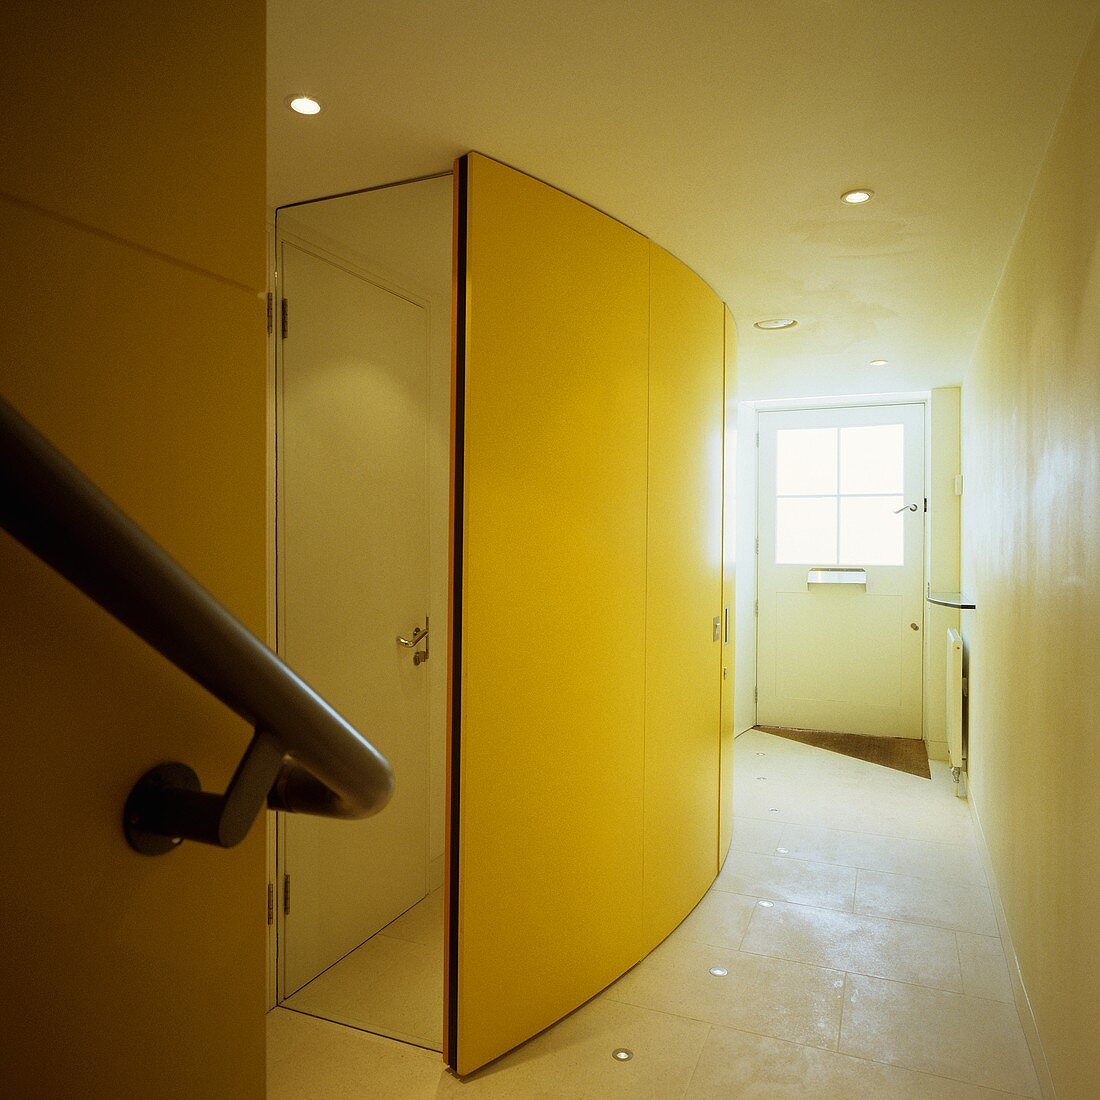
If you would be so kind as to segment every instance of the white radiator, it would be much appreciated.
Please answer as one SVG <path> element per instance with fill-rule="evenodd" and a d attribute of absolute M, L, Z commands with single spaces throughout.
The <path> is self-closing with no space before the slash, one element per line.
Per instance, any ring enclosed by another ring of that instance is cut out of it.
<path fill-rule="evenodd" d="M 963 763 L 963 700 L 965 685 L 963 674 L 963 645 L 961 636 L 957 630 L 952 628 L 947 630 L 947 731 L 949 755 L 954 777 L 958 781 Z"/>

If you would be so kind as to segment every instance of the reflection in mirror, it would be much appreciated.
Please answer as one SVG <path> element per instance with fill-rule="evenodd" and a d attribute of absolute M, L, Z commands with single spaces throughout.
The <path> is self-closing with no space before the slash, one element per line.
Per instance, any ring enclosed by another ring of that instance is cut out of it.
<path fill-rule="evenodd" d="M 447 640 L 452 180 L 450 174 L 282 209 L 277 218 L 279 311 L 286 324 L 277 352 L 276 418 L 278 630 L 280 651 L 289 664 L 384 752 L 396 770 L 395 798 L 378 817 L 355 823 L 287 814 L 280 818 L 279 855 L 288 901 L 278 935 L 279 1001 L 286 1007 L 439 1050 L 443 1033 L 443 883 Z"/>

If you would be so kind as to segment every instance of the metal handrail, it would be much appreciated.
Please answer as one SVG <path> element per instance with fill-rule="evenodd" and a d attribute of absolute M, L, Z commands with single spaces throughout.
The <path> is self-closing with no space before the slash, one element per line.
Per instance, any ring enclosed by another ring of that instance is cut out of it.
<path fill-rule="evenodd" d="M 185 838 L 227 847 L 241 841 L 265 803 L 271 808 L 343 818 L 365 818 L 384 808 L 393 791 L 393 772 L 386 758 L 230 613 L 13 408 L 0 397 L 0 526 L 252 726 L 256 733 L 224 795 L 201 791 L 196 774 L 184 764 L 168 763 L 151 770 L 136 783 L 125 805 L 123 823 L 130 845 L 150 855 L 169 851 Z"/>

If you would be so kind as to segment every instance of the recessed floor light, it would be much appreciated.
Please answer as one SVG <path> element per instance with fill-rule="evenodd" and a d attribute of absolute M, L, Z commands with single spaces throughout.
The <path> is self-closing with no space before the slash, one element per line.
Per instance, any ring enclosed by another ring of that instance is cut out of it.
<path fill-rule="evenodd" d="M 757 903 L 762 907 L 773 907 L 773 902 L 765 900 L 762 900 Z"/>
<path fill-rule="evenodd" d="M 859 205 L 870 201 L 874 196 L 874 191 L 864 188 L 850 190 L 842 194 L 841 199 L 846 203 L 852 205 Z"/>
<path fill-rule="evenodd" d="M 769 811 L 771 813 L 779 813 L 781 809 L 777 808 L 770 808 Z"/>
<path fill-rule="evenodd" d="M 877 367 L 888 365 L 888 361 L 884 359 L 875 359 L 870 361 L 870 365 Z"/>
<path fill-rule="evenodd" d="M 728 969 L 726 968 L 717 966 L 709 968 L 709 972 L 712 976 L 719 977 L 723 977 L 728 975 Z"/>
<path fill-rule="evenodd" d="M 780 854 L 788 854 L 789 849 L 785 847 L 777 847 L 776 852 Z"/>
<path fill-rule="evenodd" d="M 319 114 L 322 108 L 319 101 L 311 97 L 303 95 L 293 95 L 287 97 L 285 101 L 289 108 L 297 113 L 304 115 L 314 115 Z"/>
<path fill-rule="evenodd" d="M 797 320 L 789 318 L 775 318 L 758 321 L 754 323 L 754 327 L 763 330 L 781 330 L 796 327 L 798 323 Z"/>
<path fill-rule="evenodd" d="M 633 1055 L 632 1051 L 626 1048 L 617 1048 L 612 1052 L 612 1056 L 615 1060 L 622 1061 L 626 1061 L 632 1059 Z"/>

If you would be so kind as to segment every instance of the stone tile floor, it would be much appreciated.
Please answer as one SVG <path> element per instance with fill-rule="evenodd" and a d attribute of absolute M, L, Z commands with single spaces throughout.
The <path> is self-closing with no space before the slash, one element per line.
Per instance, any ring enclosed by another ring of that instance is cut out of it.
<path fill-rule="evenodd" d="M 1039 1097 L 1039 1087 L 1012 997 L 1005 959 L 966 804 L 953 795 L 947 766 L 933 761 L 931 781 L 751 730 L 736 740 L 735 829 L 730 853 L 711 891 L 662 945 L 602 994 L 522 1047 L 461 1082 L 446 1072 L 435 1053 L 281 1008 L 269 1015 L 269 1096 L 274 1100 L 431 1097 L 457 1095 L 527 1098 L 845 1098 L 952 1100 L 1014 1096 Z M 630 1062 L 611 1059 L 617 1046 L 633 1050 Z"/>

